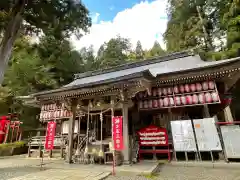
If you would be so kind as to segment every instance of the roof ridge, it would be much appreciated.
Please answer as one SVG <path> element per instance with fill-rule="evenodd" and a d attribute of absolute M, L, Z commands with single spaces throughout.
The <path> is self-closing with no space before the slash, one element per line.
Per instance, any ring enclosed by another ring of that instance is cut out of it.
<path fill-rule="evenodd" d="M 156 56 L 151 58 L 145 59 L 141 59 L 140 61 L 134 62 L 130 62 L 120 65 L 108 68 L 92 71 L 90 71 L 82 73 L 74 74 L 74 80 L 83 78 L 84 77 L 94 76 L 96 75 L 108 73 L 116 71 L 138 67 L 146 65 L 153 64 L 158 62 L 162 62 L 171 60 L 184 57 L 191 56 L 194 54 L 188 50 L 187 51 L 177 52 L 169 54 L 162 56 Z"/>

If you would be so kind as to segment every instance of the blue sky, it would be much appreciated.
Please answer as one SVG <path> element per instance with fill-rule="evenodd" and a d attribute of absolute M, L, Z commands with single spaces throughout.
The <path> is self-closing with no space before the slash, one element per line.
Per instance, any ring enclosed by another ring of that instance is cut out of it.
<path fill-rule="evenodd" d="M 143 0 L 83 0 L 83 2 L 90 11 L 93 14 L 98 13 L 102 16 L 99 17 L 99 20 L 108 21 L 113 20 L 113 19 L 117 14 L 117 13 L 129 8 L 131 8 L 135 5 L 141 2 Z M 150 0 L 147 2 L 151 2 L 154 0 Z"/>
<path fill-rule="evenodd" d="M 83 2 L 89 10 L 91 15 L 93 24 L 88 33 L 86 34 L 79 40 L 72 36 L 72 42 L 76 49 L 80 49 L 83 47 L 88 47 L 92 44 L 96 52 L 102 44 L 119 35 L 124 38 L 128 38 L 132 44 L 132 46 L 134 49 L 138 40 L 141 42 L 144 49 L 149 49 L 154 45 L 154 41 L 158 41 L 164 48 L 165 46 L 162 36 L 166 29 L 167 23 L 167 13 L 166 15 L 167 1 L 169 0 L 83 0 Z"/>

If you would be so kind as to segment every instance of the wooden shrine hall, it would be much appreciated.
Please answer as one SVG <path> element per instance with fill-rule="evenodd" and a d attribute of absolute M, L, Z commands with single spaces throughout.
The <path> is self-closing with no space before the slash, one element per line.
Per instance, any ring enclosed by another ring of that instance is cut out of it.
<path fill-rule="evenodd" d="M 174 140 L 175 136 L 173 131 L 173 127 L 177 127 L 177 123 L 173 126 L 171 122 L 176 120 L 199 119 L 212 118 L 216 119 L 221 122 L 232 122 L 233 118 L 230 107 L 229 94 L 233 86 L 239 78 L 240 74 L 240 57 L 236 58 L 217 61 L 203 61 L 200 56 L 189 52 L 180 52 L 127 64 L 111 68 L 78 74 L 75 75 L 73 82 L 58 89 L 41 92 L 30 95 L 26 103 L 31 99 L 41 107 L 40 121 L 44 124 L 50 121 L 57 121 L 56 135 L 64 135 L 68 138 L 65 144 L 66 160 L 70 163 L 79 161 L 88 162 L 94 162 L 97 157 L 103 157 L 105 163 L 107 163 L 109 158 L 107 154 L 113 151 L 111 143 L 112 139 L 111 122 L 111 116 L 123 116 L 123 138 L 124 148 L 122 152 L 117 152 L 116 155 L 121 163 L 130 163 L 139 159 L 140 154 L 151 152 L 156 156 L 157 153 L 167 153 L 170 161 L 178 145 L 174 143 L 180 142 Z M 152 152 L 147 148 L 140 148 L 145 145 L 148 146 L 154 146 Z M 197 150 L 201 149 L 199 144 Z M 195 127 L 201 126 L 197 124 Z"/>

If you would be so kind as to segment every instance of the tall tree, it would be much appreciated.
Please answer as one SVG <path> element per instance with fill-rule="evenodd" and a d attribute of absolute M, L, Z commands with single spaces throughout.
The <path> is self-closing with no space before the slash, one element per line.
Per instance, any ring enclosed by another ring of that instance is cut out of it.
<path fill-rule="evenodd" d="M 135 48 L 136 59 L 143 59 L 144 57 L 144 52 L 142 48 L 142 45 L 140 41 L 137 41 L 136 50 Z"/>
<path fill-rule="evenodd" d="M 0 34 L 4 34 L 0 44 L 0 84 L 2 83 L 5 70 L 12 51 L 13 45 L 21 29 L 28 33 L 37 33 L 42 32 L 46 34 L 50 28 L 54 33 L 55 38 L 60 39 L 64 37 L 68 37 L 73 33 L 80 37 L 82 30 L 87 31 L 88 27 L 91 25 L 88 11 L 85 7 L 80 1 L 68 0 L 52 0 L 54 1 L 38 0 L 31 1 L 27 0 L 13 0 L 9 1 L 0 1 L 0 8 L 1 6 L 0 15 Z"/>
<path fill-rule="evenodd" d="M 164 51 L 159 43 L 160 42 L 155 41 L 153 46 L 150 50 L 151 57 L 152 56 L 160 56 L 165 54 L 165 51 Z"/>

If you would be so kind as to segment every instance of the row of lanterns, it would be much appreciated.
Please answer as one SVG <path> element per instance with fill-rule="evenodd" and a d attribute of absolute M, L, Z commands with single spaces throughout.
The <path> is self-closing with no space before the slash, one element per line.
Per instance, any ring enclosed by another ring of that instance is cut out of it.
<path fill-rule="evenodd" d="M 63 118 L 67 118 L 72 116 L 72 112 L 67 110 L 59 110 L 55 111 L 42 111 L 40 114 L 40 119 L 54 119 Z"/>
<path fill-rule="evenodd" d="M 55 104 L 45 104 L 47 105 L 42 105 L 41 110 L 42 111 L 56 110 L 62 108 L 60 107 L 59 107 Z"/>
<path fill-rule="evenodd" d="M 139 103 L 139 107 L 140 109 L 155 108 L 163 107 L 176 106 L 188 105 L 201 104 L 216 103 L 220 101 L 219 98 L 218 94 L 215 92 L 211 92 L 213 93 L 206 92 L 208 93 L 204 93 L 189 95 L 185 95 L 173 97 L 166 97 L 162 99 L 161 97 L 160 99 L 148 100 L 140 101 Z"/>
<path fill-rule="evenodd" d="M 181 85 L 177 85 L 173 87 L 159 88 L 152 88 L 152 89 L 150 93 L 151 94 L 147 94 L 147 92 L 141 92 L 139 93 L 139 97 L 140 99 L 148 96 L 165 96 L 175 94 L 185 93 L 196 92 L 196 91 L 199 92 L 203 91 L 214 90 L 215 88 L 215 84 L 213 81 L 209 81 L 207 82 L 197 83 Z"/>

